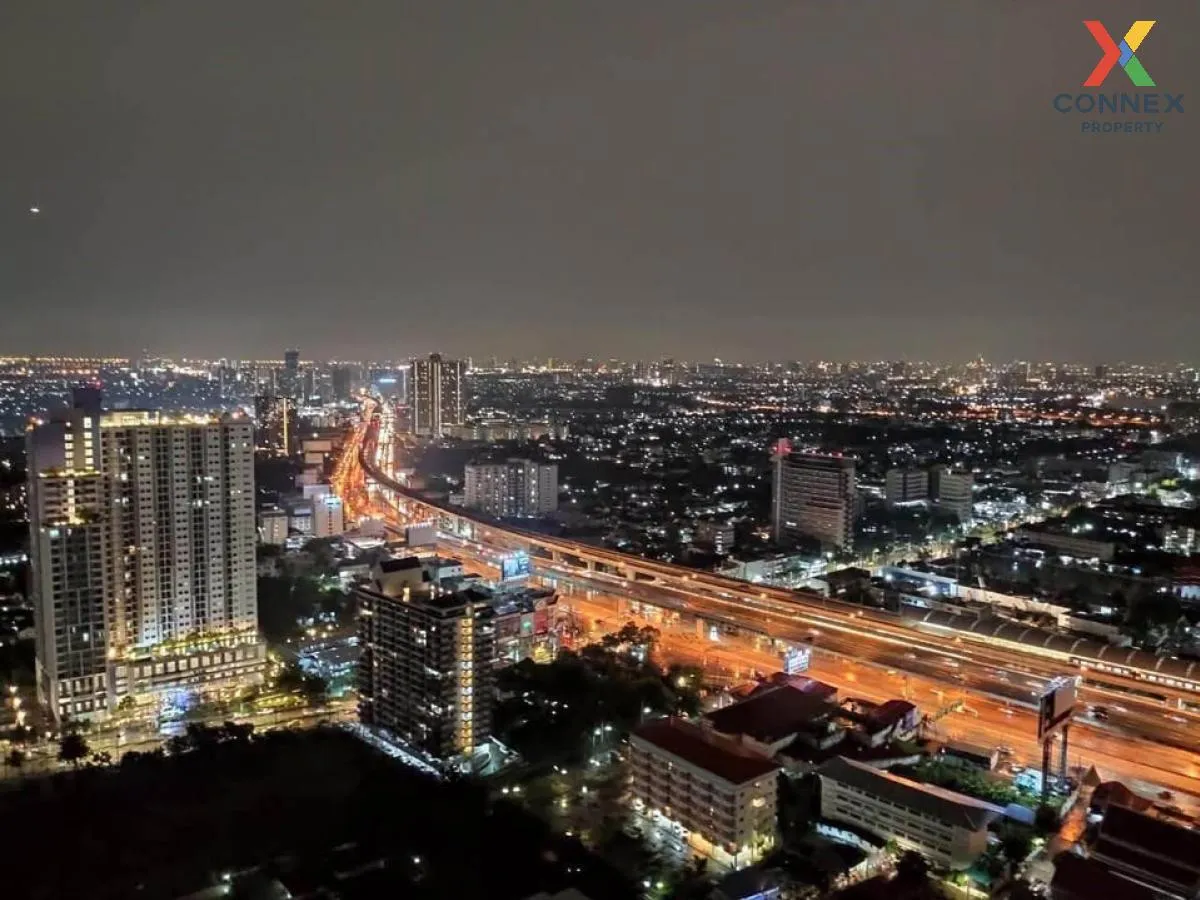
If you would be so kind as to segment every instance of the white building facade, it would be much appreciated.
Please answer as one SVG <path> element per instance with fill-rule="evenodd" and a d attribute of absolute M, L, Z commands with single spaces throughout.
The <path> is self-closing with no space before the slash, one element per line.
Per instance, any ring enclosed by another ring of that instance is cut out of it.
<path fill-rule="evenodd" d="M 502 463 L 469 464 L 465 468 L 464 505 L 498 518 L 532 518 L 551 514 L 558 509 L 558 472 L 556 464 L 544 464 L 522 459 L 512 459 Z"/>
<path fill-rule="evenodd" d="M 918 852 L 937 866 L 957 870 L 969 868 L 988 847 L 988 825 L 1004 813 L 999 807 L 953 792 L 908 780 L 842 757 L 824 763 L 817 771 L 821 784 L 820 814 L 823 819 L 851 824 L 897 844 L 903 849 Z"/>

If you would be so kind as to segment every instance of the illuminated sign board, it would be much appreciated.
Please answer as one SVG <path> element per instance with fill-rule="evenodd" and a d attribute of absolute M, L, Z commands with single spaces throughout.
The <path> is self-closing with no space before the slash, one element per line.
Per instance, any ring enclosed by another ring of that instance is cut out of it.
<path fill-rule="evenodd" d="M 784 655 L 784 670 L 786 674 L 791 675 L 799 674 L 808 670 L 810 666 L 812 650 L 809 645 L 797 645 L 788 649 Z"/>
<path fill-rule="evenodd" d="M 1076 707 L 1078 678 L 1068 677 L 1061 677 L 1049 683 L 1038 704 L 1038 740 L 1044 740 L 1054 735 L 1068 725 Z"/>
<path fill-rule="evenodd" d="M 529 577 L 532 573 L 531 562 L 528 553 L 518 553 L 501 559 L 501 580 L 506 581 Z"/>

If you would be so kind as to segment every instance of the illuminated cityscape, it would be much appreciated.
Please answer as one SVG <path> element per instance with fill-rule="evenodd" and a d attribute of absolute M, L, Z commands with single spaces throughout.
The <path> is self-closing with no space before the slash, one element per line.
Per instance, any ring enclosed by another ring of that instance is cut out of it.
<path fill-rule="evenodd" d="M 821 889 L 771 867 L 777 849 L 798 832 L 858 854 L 824 889 L 894 877 L 909 853 L 956 883 L 1011 865 L 1032 888 L 1066 879 L 1151 878 L 1100 854 L 1094 827 L 1116 828 L 1096 801 L 1120 787 L 1137 815 L 1185 832 L 1200 794 L 1193 736 L 1200 705 L 1194 620 L 1200 451 L 1190 410 L 1198 384 L 1191 370 L 973 363 L 967 366 L 542 362 L 463 366 L 461 420 L 438 435 L 413 433 L 424 356 L 413 363 L 155 360 L 144 379 L 137 360 L 25 360 L 9 377 L 27 399 L 10 414 L 29 423 L 6 457 L 7 471 L 29 474 L 7 494 L 15 521 L 28 503 L 30 540 L 3 548 L 13 574 L 29 556 L 28 601 L 14 580 L 11 648 L 33 655 L 37 679 L 12 686 L 9 738 L 24 776 L 76 765 L 64 749 L 79 735 L 94 767 L 145 753 L 227 720 L 263 730 L 339 727 L 424 777 L 456 771 L 483 780 L 603 857 L 607 833 L 654 848 L 653 885 L 763 871 L 781 891 Z M 1041 839 L 1054 832 L 1090 851 L 1058 872 Z M 110 405 L 107 379 L 142 386 L 138 408 Z M 180 393 L 220 402 L 172 405 Z"/>
<path fill-rule="evenodd" d="M 1136 14 L 1113 0 L 1088 5 L 655 0 L 423 3 L 106 4 L 12 0 L 0 29 L 5 172 L 0 191 L 0 800 L 6 900 L 375 900 L 1200 900 L 1200 430 L 1194 129 L 1185 111 L 1200 5 L 1172 0 Z"/>

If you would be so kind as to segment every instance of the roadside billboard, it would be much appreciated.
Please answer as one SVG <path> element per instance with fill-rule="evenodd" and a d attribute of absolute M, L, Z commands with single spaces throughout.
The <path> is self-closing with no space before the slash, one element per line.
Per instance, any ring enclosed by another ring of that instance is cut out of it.
<path fill-rule="evenodd" d="M 436 545 L 436 534 L 435 527 L 430 523 L 418 525 L 410 526 L 405 529 L 406 539 L 407 546 L 414 547 L 432 545 Z"/>
<path fill-rule="evenodd" d="M 786 674 L 791 675 L 803 673 L 810 668 L 812 649 L 809 645 L 801 644 L 789 648 L 784 654 L 784 670 Z"/>
<path fill-rule="evenodd" d="M 506 581 L 529 577 L 532 573 L 531 562 L 528 553 L 518 553 L 504 557 L 501 561 L 501 580 Z"/>
<path fill-rule="evenodd" d="M 1068 724 L 1076 708 L 1078 677 L 1060 677 L 1048 684 L 1038 703 L 1038 740 L 1040 741 L 1052 736 Z"/>

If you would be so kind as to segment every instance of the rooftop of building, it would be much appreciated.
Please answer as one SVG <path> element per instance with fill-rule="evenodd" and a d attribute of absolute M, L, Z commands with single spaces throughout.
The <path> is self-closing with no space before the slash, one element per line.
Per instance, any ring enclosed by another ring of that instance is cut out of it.
<path fill-rule="evenodd" d="M 1055 860 L 1055 869 L 1051 884 L 1053 896 L 1062 900 L 1094 900 L 1098 898 L 1120 898 L 1124 900 L 1154 900 L 1162 896 L 1159 892 L 1130 880 L 1109 868 L 1101 861 L 1067 852 L 1059 855 Z"/>
<path fill-rule="evenodd" d="M 1109 804 L 1093 848 L 1093 854 L 1107 856 L 1129 865 L 1181 884 L 1200 884 L 1200 833 L 1118 804 Z"/>
<path fill-rule="evenodd" d="M 654 721 L 640 727 L 634 733 L 634 737 L 732 784 L 741 784 L 774 774 L 780 767 L 769 758 L 734 741 L 709 732 L 697 725 L 681 719 L 668 718 Z"/>
<path fill-rule="evenodd" d="M 890 727 L 900 723 L 916 712 L 917 707 L 909 701 L 898 699 L 890 699 L 872 709 L 866 716 L 866 724 L 869 729 L 878 729 Z"/>
<path fill-rule="evenodd" d="M 1152 800 L 1136 793 L 1124 784 L 1117 781 L 1108 781 L 1100 784 L 1093 790 L 1090 801 L 1090 806 L 1094 809 L 1106 809 L 1110 806 L 1120 806 L 1140 812 L 1150 809 L 1154 804 Z"/>
<path fill-rule="evenodd" d="M 744 735 L 765 743 L 772 743 L 792 736 L 815 721 L 828 718 L 838 707 L 821 691 L 808 692 L 801 686 L 784 683 L 764 686 L 744 700 L 706 714 L 704 719 L 715 730 L 726 735 Z"/>
<path fill-rule="evenodd" d="M 415 556 L 395 558 L 381 560 L 378 564 L 381 571 L 389 573 L 419 569 L 424 566 L 425 561 Z"/>
<path fill-rule="evenodd" d="M 1121 647 L 1095 640 L 1041 629 L 975 610 L 951 611 L 947 609 L 931 610 L 902 606 L 900 612 L 904 618 L 923 625 L 964 631 L 986 639 L 1003 640 L 1028 646 L 1087 657 L 1113 665 L 1120 665 L 1155 671 L 1165 676 L 1188 679 L 1200 676 L 1200 662 L 1157 655 L 1145 651 Z"/>
<path fill-rule="evenodd" d="M 835 699 L 838 691 L 836 687 L 804 675 L 789 674 L 785 672 L 774 672 L 763 681 L 750 684 L 746 696 L 764 692 L 779 686 L 787 685 L 811 695 L 824 697 L 828 699 Z"/>
<path fill-rule="evenodd" d="M 823 764 L 818 770 L 820 776 L 848 785 L 901 806 L 929 815 L 941 821 L 972 831 L 980 830 L 1004 814 L 1003 809 L 992 804 L 935 786 L 918 783 L 842 757 L 837 757 Z"/>

